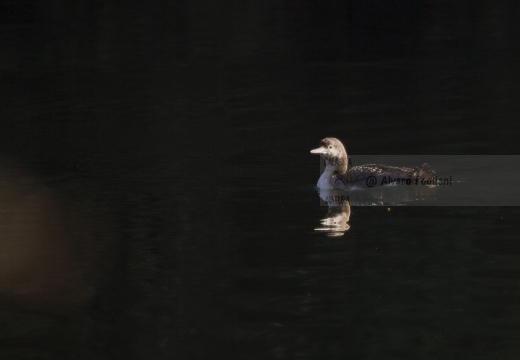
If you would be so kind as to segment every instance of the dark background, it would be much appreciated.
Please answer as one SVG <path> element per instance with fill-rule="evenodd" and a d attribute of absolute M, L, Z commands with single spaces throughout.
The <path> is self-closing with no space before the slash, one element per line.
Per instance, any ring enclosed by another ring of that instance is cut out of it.
<path fill-rule="evenodd" d="M 2 77 L 2 107 L 7 110 L 5 121 L 23 127 L 15 118 L 30 118 L 31 130 L 18 128 L 2 133 L 3 151 L 19 154 L 19 147 L 28 142 L 46 147 L 53 158 L 72 152 L 82 152 L 92 157 L 94 152 L 113 151 L 118 145 L 133 143 L 135 151 L 163 152 L 162 144 L 171 152 L 170 144 L 197 136 L 204 145 L 213 142 L 224 143 L 233 136 L 225 129 L 234 125 L 261 124 L 277 142 L 286 137 L 300 137 L 302 144 L 315 140 L 313 126 L 321 134 L 345 137 L 332 129 L 325 133 L 322 121 L 332 125 L 335 121 L 355 123 L 349 131 L 357 135 L 362 122 L 382 121 L 386 127 L 415 132 L 406 136 L 407 146 L 392 151 L 408 153 L 408 146 L 427 153 L 472 153 L 515 154 L 516 128 L 512 128 L 518 108 L 518 89 L 519 7 L 513 0 L 492 3 L 464 1 L 262 1 L 214 3 L 201 1 L 142 2 L 127 3 L 84 1 L 74 2 L 2 1 L 0 12 L 2 30 L 0 66 Z M 499 143 L 446 150 L 447 144 L 501 138 Z M 348 139 L 348 149 L 354 145 L 357 153 L 379 153 L 384 149 Z M 50 116 L 53 122 L 64 121 L 68 126 L 56 125 L 49 135 L 66 141 L 55 142 L 43 135 L 50 127 L 47 121 Z M 64 118 L 80 112 L 84 121 L 72 122 Z M 92 137 L 90 142 L 72 140 L 75 136 Z M 384 108 L 386 119 L 382 119 L 374 103 Z M 460 129 L 455 135 L 452 128 L 455 121 Z M 315 114 L 304 118 L 298 112 Z M 185 134 L 168 137 L 173 131 Z M 29 102 L 32 106 L 20 113 Z"/>
<path fill-rule="evenodd" d="M 7 302 L 1 314 L 0 353 L 5 358 L 155 359 L 170 358 L 309 358 L 404 359 L 431 358 L 514 359 L 519 355 L 520 246 L 518 242 L 518 208 L 411 207 L 388 210 L 377 207 L 355 207 L 349 232 L 339 239 L 312 232 L 325 212 L 313 187 L 319 175 L 319 162 L 308 153 L 325 135 L 342 138 L 350 154 L 518 154 L 518 116 L 520 108 L 520 4 L 516 1 L 369 0 L 201 1 L 0 1 L 0 150 L 2 157 L 23 167 L 36 181 L 60 196 L 67 210 L 72 267 L 83 275 L 76 283 L 81 300 L 56 294 L 45 299 L 10 293 L 10 287 L 0 289 Z M 18 200 L 3 205 L 7 213 Z"/>

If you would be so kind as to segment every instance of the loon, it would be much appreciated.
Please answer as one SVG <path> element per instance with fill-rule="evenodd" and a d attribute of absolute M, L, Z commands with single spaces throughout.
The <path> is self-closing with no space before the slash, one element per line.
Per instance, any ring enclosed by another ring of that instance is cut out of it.
<path fill-rule="evenodd" d="M 399 167 L 375 164 L 369 164 L 353 167 L 347 171 L 348 165 L 348 159 L 346 150 L 341 141 L 335 138 L 328 137 L 321 140 L 320 147 L 309 151 L 313 154 L 319 154 L 324 160 L 326 165 L 325 170 L 318 181 L 317 186 L 320 190 L 347 190 L 352 188 L 352 186 L 370 187 L 382 183 L 381 179 L 385 177 L 419 179 L 431 179 L 435 174 L 428 164 L 424 164 L 415 168 Z M 376 180 L 372 185 L 367 182 L 371 180 Z"/>

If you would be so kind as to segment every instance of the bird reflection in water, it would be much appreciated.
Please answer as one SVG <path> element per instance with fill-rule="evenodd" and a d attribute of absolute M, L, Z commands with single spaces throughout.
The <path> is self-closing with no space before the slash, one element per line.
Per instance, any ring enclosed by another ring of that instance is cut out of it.
<path fill-rule="evenodd" d="M 350 226 L 348 223 L 351 214 L 349 197 L 345 192 L 325 190 L 320 190 L 319 193 L 320 198 L 328 205 L 328 211 L 325 218 L 321 219 L 321 227 L 315 228 L 316 231 L 321 231 L 326 232 L 327 236 L 334 237 L 343 236 L 345 232 L 349 230 Z"/>

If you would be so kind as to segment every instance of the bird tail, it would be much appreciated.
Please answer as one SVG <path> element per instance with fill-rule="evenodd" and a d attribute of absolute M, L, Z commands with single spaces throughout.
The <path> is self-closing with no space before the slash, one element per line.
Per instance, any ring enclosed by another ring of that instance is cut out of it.
<path fill-rule="evenodd" d="M 414 169 L 412 175 L 414 178 L 423 179 L 430 179 L 434 177 L 436 173 L 427 163 L 424 163 Z"/>

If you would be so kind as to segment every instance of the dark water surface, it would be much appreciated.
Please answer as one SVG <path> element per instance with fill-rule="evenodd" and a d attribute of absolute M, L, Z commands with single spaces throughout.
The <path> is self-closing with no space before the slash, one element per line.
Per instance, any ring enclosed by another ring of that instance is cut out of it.
<path fill-rule="evenodd" d="M 380 155 L 518 155 L 518 125 L 514 123 L 520 111 L 520 73 L 516 54 L 501 49 L 467 50 L 451 44 L 435 52 L 372 60 L 264 62 L 254 58 L 226 61 L 186 61 L 134 69 L 7 70 L 2 73 L 0 149 L 1 153 L 0 266 L 0 357 L 7 359 L 195 359 L 199 358 L 270 359 L 316 358 L 325 359 L 516 359 L 520 353 L 520 253 L 518 207 L 352 206 L 348 230 L 341 237 L 314 230 L 327 213 L 315 188 L 320 169 L 319 160 L 308 152 L 326 135 L 342 138 L 350 154 Z"/>

